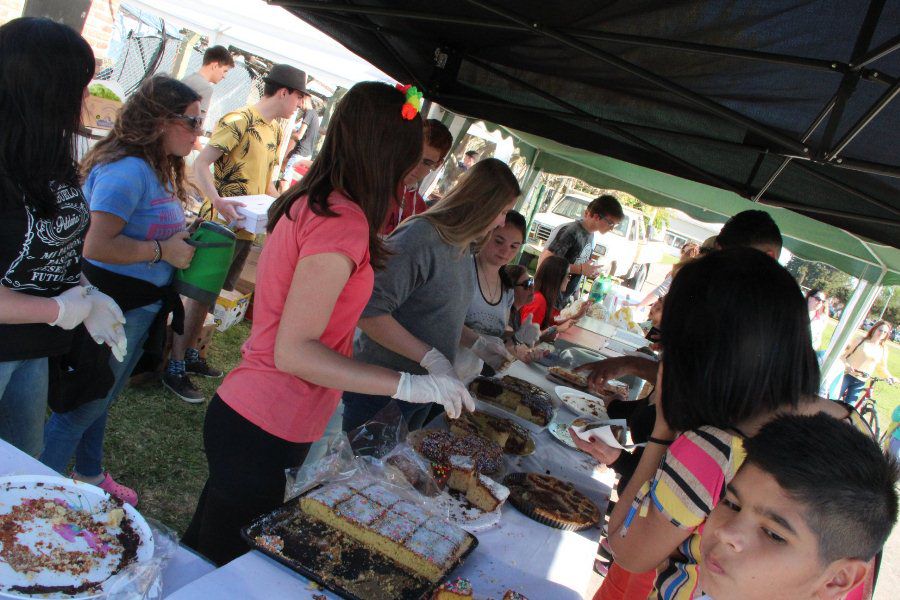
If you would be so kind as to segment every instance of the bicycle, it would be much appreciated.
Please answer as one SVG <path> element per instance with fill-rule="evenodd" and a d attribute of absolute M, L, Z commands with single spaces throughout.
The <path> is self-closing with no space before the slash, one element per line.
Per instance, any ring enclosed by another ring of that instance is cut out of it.
<path fill-rule="evenodd" d="M 874 384 L 888 380 L 874 376 L 869 378 L 867 385 L 859 395 L 856 401 L 851 403 L 847 402 L 857 411 L 864 422 L 868 425 L 872 432 L 875 439 L 881 444 L 884 440 L 884 436 L 881 436 L 880 425 L 877 410 L 877 402 L 873 395 Z M 843 399 L 846 401 L 846 393 Z M 885 436 L 889 433 L 886 431 Z"/>

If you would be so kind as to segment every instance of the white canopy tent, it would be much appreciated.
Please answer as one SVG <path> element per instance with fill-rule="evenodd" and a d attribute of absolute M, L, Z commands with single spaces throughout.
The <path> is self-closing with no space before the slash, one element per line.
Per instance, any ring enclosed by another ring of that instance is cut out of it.
<path fill-rule="evenodd" d="M 359 81 L 374 80 L 394 83 L 393 79 L 350 51 L 334 40 L 281 7 L 272 6 L 261 0 L 192 0 L 188 3 L 181 0 L 126 0 L 125 4 L 134 9 L 158 16 L 168 23 L 208 36 L 211 44 L 231 45 L 278 63 L 292 64 L 331 87 L 341 86 L 348 87 Z"/>

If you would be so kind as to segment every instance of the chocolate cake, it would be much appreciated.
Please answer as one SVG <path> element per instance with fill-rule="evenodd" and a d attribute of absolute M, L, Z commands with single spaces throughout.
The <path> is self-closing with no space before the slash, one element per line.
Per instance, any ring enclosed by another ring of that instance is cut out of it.
<path fill-rule="evenodd" d="M 422 432 L 415 446 L 417 451 L 430 460 L 443 465 L 448 465 L 451 456 L 455 455 L 472 457 L 477 471 L 490 474 L 499 471 L 502 465 L 503 453 L 499 445 L 492 441 L 477 435 L 468 434 L 459 436 L 444 430 L 428 430 Z"/>
<path fill-rule="evenodd" d="M 598 507 L 569 483 L 547 475 L 532 473 L 514 473 L 507 476 L 503 483 L 510 489 L 510 502 L 525 515 L 544 524 L 564 530 L 577 531 L 595 526 L 600 522 L 601 515 Z"/>
<path fill-rule="evenodd" d="M 545 426 L 552 420 L 553 410 L 552 402 L 549 394 L 539 387 L 521 379 L 510 376 L 505 376 L 500 380 L 483 377 L 477 377 L 469 387 L 477 397 L 483 400 L 500 406 L 525 419 L 541 426 Z"/>
<path fill-rule="evenodd" d="M 534 451 L 534 442 L 526 429 L 510 420 L 480 411 L 476 411 L 472 413 L 464 413 L 457 419 L 450 421 L 450 431 L 456 435 L 473 434 L 480 435 L 498 443 L 506 453 L 518 455 L 527 455 Z"/>

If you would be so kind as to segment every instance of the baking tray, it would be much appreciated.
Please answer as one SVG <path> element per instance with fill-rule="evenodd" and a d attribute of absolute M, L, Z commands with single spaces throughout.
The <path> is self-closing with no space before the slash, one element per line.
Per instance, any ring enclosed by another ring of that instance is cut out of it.
<path fill-rule="evenodd" d="M 271 512 L 259 517 L 241 531 L 242 538 L 252 547 L 299 574 L 348 600 L 429 600 L 439 586 L 472 552 L 478 546 L 478 539 L 469 533 L 472 543 L 463 555 L 451 565 L 440 580 L 435 583 L 407 572 L 388 558 L 367 549 L 347 535 L 321 522 L 303 515 L 298 508 L 300 498 L 322 486 L 316 486 Z M 284 549 L 278 552 L 255 541 L 260 535 L 279 535 L 284 541 Z M 370 571 L 375 579 L 354 586 L 338 579 L 339 574 L 356 579 L 365 571 Z M 336 569 L 337 573 L 323 574 L 321 570 L 326 565 Z M 295 529 L 286 532 L 288 523 Z M 388 593 L 396 588 L 397 594 Z"/>

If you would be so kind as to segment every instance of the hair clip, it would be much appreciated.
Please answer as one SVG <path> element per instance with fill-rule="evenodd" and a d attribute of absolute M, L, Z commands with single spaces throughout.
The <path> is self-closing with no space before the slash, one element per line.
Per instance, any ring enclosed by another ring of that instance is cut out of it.
<path fill-rule="evenodd" d="M 406 95 L 406 101 L 402 107 L 401 112 L 402 118 L 406 120 L 412 120 L 418 115 L 421 109 L 423 94 L 414 86 L 397 84 L 395 88 Z"/>

